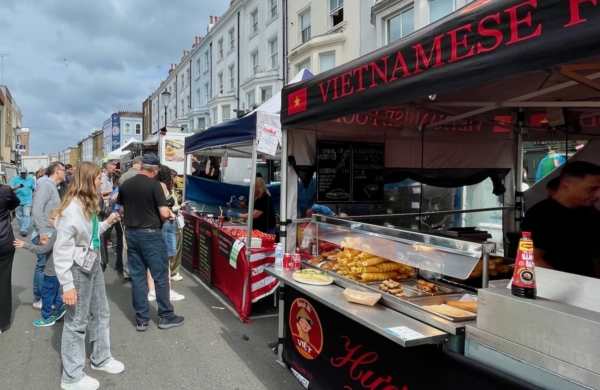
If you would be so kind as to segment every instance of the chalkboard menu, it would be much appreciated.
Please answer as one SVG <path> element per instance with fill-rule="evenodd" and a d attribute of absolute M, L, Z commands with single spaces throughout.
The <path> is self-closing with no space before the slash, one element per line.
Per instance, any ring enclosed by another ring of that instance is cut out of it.
<path fill-rule="evenodd" d="M 385 160 L 385 145 L 376 143 L 324 142 L 317 142 L 317 202 L 324 203 L 380 203 L 384 201 L 384 184 L 383 180 Z"/>
<path fill-rule="evenodd" d="M 352 165 L 352 143 L 324 142 L 319 142 L 317 145 L 317 201 L 325 203 L 347 203 L 351 202 L 352 184 L 351 179 L 352 175 L 351 171 Z"/>
<path fill-rule="evenodd" d="M 199 275 L 202 281 L 207 285 L 211 286 L 211 269 L 212 225 L 204 219 L 200 219 L 198 223 L 197 241 L 198 243 L 198 251 Z"/>
<path fill-rule="evenodd" d="M 197 246 L 197 236 L 196 234 L 198 218 L 188 213 L 183 213 L 184 219 L 184 226 L 181 233 L 182 235 L 182 264 L 184 268 L 191 272 L 198 267 L 197 263 L 198 259 L 196 250 Z"/>
<path fill-rule="evenodd" d="M 379 203 L 384 201 L 384 184 L 383 180 L 384 170 L 385 144 L 363 143 L 353 145 L 352 154 L 352 198 L 353 202 L 373 203 Z"/>
<path fill-rule="evenodd" d="M 229 258 L 235 239 L 228 234 L 220 230 L 218 236 L 218 246 L 217 250 L 219 255 L 223 257 L 225 260 L 229 262 Z"/>

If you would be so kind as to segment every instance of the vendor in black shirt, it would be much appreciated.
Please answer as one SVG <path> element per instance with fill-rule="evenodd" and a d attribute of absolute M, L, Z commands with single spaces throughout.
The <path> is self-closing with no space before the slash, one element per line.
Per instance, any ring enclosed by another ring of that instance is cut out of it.
<path fill-rule="evenodd" d="M 536 204 L 526 213 L 523 230 L 531 232 L 534 245 L 534 260 L 537 267 L 548 268 L 584 276 L 600 278 L 600 212 L 593 206 L 600 198 L 600 166 L 581 161 L 566 163 L 561 172 L 558 189 L 553 196 Z"/>
<path fill-rule="evenodd" d="M 274 205 L 270 195 L 267 190 L 266 185 L 263 179 L 257 177 L 255 183 L 255 198 L 252 225 L 253 229 L 255 229 L 265 233 L 275 233 L 275 214 Z M 249 215 L 247 213 L 241 214 L 231 210 L 227 213 L 229 217 L 248 219 Z M 241 208 L 247 208 L 247 204 L 240 202 L 236 205 Z"/>

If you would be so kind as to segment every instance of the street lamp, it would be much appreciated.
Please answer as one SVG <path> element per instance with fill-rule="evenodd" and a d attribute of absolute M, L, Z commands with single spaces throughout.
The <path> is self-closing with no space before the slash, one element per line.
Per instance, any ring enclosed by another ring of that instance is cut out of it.
<path fill-rule="evenodd" d="M 167 126 L 167 109 L 170 102 L 171 95 L 170 91 L 169 93 L 165 87 L 164 93 L 163 91 L 161 94 L 162 99 L 164 110 L 165 108 L 165 113 L 164 118 L 165 116 L 165 130 Z"/>
<path fill-rule="evenodd" d="M 20 148 L 22 129 L 18 126 L 14 128 L 15 136 L 15 163 L 16 165 L 20 165 Z"/>

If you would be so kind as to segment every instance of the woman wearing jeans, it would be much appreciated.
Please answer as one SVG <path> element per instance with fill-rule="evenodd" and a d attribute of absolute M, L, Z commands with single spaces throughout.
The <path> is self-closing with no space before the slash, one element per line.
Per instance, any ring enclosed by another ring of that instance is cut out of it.
<path fill-rule="evenodd" d="M 68 305 L 62 337 L 61 354 L 63 369 L 61 389 L 99 389 L 99 382 L 83 373 L 86 358 L 85 347 L 85 335 L 90 317 L 91 369 L 116 374 L 124 371 L 124 365 L 111 357 L 109 331 L 110 315 L 99 251 L 101 234 L 118 220 L 118 214 L 113 214 L 104 222 L 98 222 L 98 195 L 101 183 L 101 169 L 91 162 L 82 162 L 74 173 L 66 194 L 59 208 L 58 218 L 55 223 L 57 237 L 54 249 L 55 271 L 63 290 L 63 302 Z"/>

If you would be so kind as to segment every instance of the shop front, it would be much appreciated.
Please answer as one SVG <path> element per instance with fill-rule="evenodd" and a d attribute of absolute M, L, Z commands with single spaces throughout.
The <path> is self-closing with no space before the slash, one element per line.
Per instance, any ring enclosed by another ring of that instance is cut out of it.
<path fill-rule="evenodd" d="M 487 232 L 458 225 L 453 216 L 493 211 L 501 213 L 502 241 L 508 231 L 518 231 L 524 205 L 521 198 L 525 142 L 548 143 L 555 138 L 587 143 L 573 158 L 591 149 L 600 133 L 598 126 L 581 131 L 578 125 L 591 110 L 600 108 L 600 86 L 593 81 L 598 77 L 600 50 L 594 40 L 600 31 L 600 6 L 590 1 L 500 1 L 472 3 L 441 21 L 366 56 L 286 88 L 282 92 L 282 178 L 281 235 L 288 253 L 312 241 L 315 259 L 303 263 L 311 278 L 318 274 L 321 286 L 302 283 L 303 273 L 266 269 L 283 284 L 280 299 L 279 358 L 308 389 L 361 388 L 413 389 L 456 388 L 600 388 L 600 365 L 588 346 L 597 344 L 600 308 L 588 303 L 598 297 L 598 280 L 542 269 L 538 275 L 538 300 L 515 298 L 506 287 L 512 271 L 510 253 L 503 253 Z M 502 206 L 472 210 L 455 207 L 443 210 L 423 210 L 424 185 L 440 188 L 460 188 L 490 180 L 490 193 L 502 198 Z M 416 212 L 340 216 L 342 210 L 377 208 L 391 196 L 386 186 L 411 179 Z M 308 220 L 299 218 L 295 189 L 298 181 L 308 186 L 314 177 L 316 202 L 332 205 L 336 216 L 314 215 Z M 440 229 L 432 229 L 422 222 L 438 214 L 449 216 Z M 379 293 L 379 302 L 371 307 L 350 302 Z M 573 290 L 580 300 L 574 300 L 555 286 L 559 282 Z M 297 224 L 310 222 L 299 238 Z M 475 307 L 462 313 L 446 307 Z M 416 222 L 408 227 L 397 221 L 408 218 Z M 563 328 L 571 314 L 573 327 Z M 559 171 L 549 169 L 543 180 Z M 504 277 L 490 281 L 501 270 Z M 435 370 L 422 369 L 415 361 Z"/>

